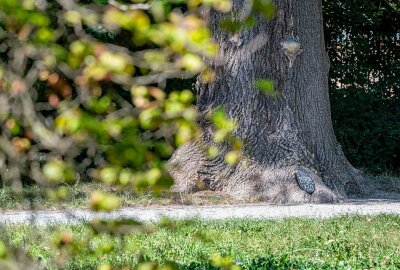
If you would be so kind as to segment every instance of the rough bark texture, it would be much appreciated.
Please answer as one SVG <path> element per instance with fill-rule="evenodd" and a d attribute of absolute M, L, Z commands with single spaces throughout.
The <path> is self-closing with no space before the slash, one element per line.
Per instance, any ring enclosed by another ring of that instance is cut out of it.
<path fill-rule="evenodd" d="M 199 113 L 206 113 L 222 106 L 230 118 L 236 119 L 239 124 L 236 134 L 244 143 L 241 161 L 235 166 L 226 165 L 223 160 L 227 147 L 223 147 L 221 155 L 215 159 L 208 159 L 204 154 L 202 145 L 210 144 L 212 140 L 210 124 L 205 121 L 200 122 L 203 132 L 202 141 L 189 144 L 178 149 L 171 160 L 171 173 L 175 180 L 174 190 L 180 192 L 196 192 L 199 181 L 209 190 L 224 191 L 238 199 L 263 200 L 275 203 L 322 202 L 334 202 L 347 196 L 351 192 L 358 192 L 361 187 L 362 176 L 346 159 L 335 137 L 331 121 L 328 87 L 329 58 L 325 50 L 323 32 L 322 9 L 320 0 L 281 0 L 277 2 L 277 14 L 273 20 L 267 21 L 258 16 L 256 26 L 233 35 L 223 31 L 217 26 L 223 15 L 213 12 L 209 13 L 208 22 L 220 47 L 220 58 L 213 66 L 217 77 L 211 84 L 197 84 L 198 104 Z M 299 39 L 302 50 L 290 67 L 289 60 L 282 50 L 282 42 L 293 35 Z M 277 98 L 266 95 L 254 86 L 254 80 L 259 78 L 272 79 L 279 93 Z M 311 194 L 300 188 L 295 176 L 300 172 L 306 172 L 315 184 L 315 191 Z M 233 13 L 240 17 L 247 1 L 234 0 Z"/>

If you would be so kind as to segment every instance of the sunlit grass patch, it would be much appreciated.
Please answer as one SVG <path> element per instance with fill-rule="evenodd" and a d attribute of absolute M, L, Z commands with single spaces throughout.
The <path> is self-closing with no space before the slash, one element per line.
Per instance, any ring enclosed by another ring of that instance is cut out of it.
<path fill-rule="evenodd" d="M 124 235 L 94 234 L 88 225 L 53 225 L 46 227 L 32 227 L 28 225 L 5 227 L 1 232 L 1 238 L 11 242 L 13 246 L 22 248 L 36 258 L 41 257 L 51 269 L 62 262 L 67 264 L 69 269 L 94 269 L 101 263 L 110 263 L 117 266 L 134 265 L 140 261 L 152 260 L 161 263 L 173 260 L 181 269 L 214 269 L 211 262 L 213 257 L 217 255 L 229 257 L 244 269 L 400 269 L 400 216 L 381 215 L 376 217 L 360 216 L 343 217 L 323 220 L 296 218 L 277 221 L 265 220 L 237 219 L 221 221 L 190 220 L 146 225 L 149 229 L 147 233 L 134 232 Z M 77 239 L 86 243 L 84 248 L 70 259 L 65 257 L 66 253 L 54 251 L 55 240 L 62 232 L 70 232 Z M 107 254 L 103 251 L 108 248 L 110 252 Z"/>
<path fill-rule="evenodd" d="M 66 185 L 62 186 L 65 191 L 65 197 L 57 200 L 52 200 L 49 196 L 49 192 L 55 191 L 50 189 L 42 188 L 36 185 L 29 186 L 25 186 L 21 193 L 16 193 L 9 187 L 4 187 L 0 188 L 0 211 L 17 210 L 37 210 L 74 209 L 80 209 L 87 208 L 89 203 L 92 192 L 99 191 L 105 191 L 114 194 L 120 198 L 122 207 L 165 205 L 179 204 L 184 205 L 198 205 L 225 204 L 234 203 L 235 201 L 227 196 L 216 192 L 202 192 L 195 194 L 183 194 L 167 192 L 163 192 L 157 195 L 150 193 L 136 193 L 128 189 L 122 189 L 99 183 L 80 183 L 76 185 Z"/>

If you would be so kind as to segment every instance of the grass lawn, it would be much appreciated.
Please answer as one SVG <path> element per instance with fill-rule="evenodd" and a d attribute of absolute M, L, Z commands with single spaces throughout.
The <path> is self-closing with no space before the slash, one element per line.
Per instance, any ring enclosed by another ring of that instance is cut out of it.
<path fill-rule="evenodd" d="M 136 194 L 129 190 L 119 190 L 118 188 L 96 183 L 80 183 L 76 185 L 63 187 L 67 195 L 63 199 L 54 201 L 50 199 L 49 192 L 54 191 L 51 189 L 41 188 L 37 185 L 27 186 L 23 188 L 22 193 L 17 194 L 9 187 L 4 187 L 0 188 L 0 211 L 17 210 L 70 209 L 80 209 L 87 208 L 91 192 L 98 190 L 109 192 L 121 198 L 122 207 L 137 206 L 162 205 L 180 204 L 189 205 L 229 204 L 236 202 L 225 195 L 213 192 L 207 193 L 206 191 L 195 194 L 174 194 L 170 192 L 165 192 L 157 196 L 149 194 Z"/>
<path fill-rule="evenodd" d="M 131 232 L 123 236 L 111 236 L 100 233 L 95 235 L 87 225 L 70 226 L 66 225 L 54 225 L 46 227 L 16 226 L 1 228 L 0 239 L 11 242 L 12 246 L 24 249 L 35 258 L 42 257 L 45 264 L 51 269 L 56 269 L 56 265 L 66 264 L 68 269 L 95 269 L 99 264 L 106 263 L 121 266 L 131 266 L 142 260 L 154 260 L 159 262 L 174 261 L 180 269 L 215 269 L 209 261 L 214 255 L 229 256 L 244 269 L 400 269 L 400 216 L 381 215 L 375 217 L 361 216 L 343 217 L 325 220 L 305 219 L 288 219 L 279 221 L 243 220 L 210 221 L 196 220 L 181 221 L 167 225 L 157 224 L 148 225 L 152 233 Z M 73 259 L 65 258 L 65 252 L 57 252 L 52 249 L 55 240 L 62 231 L 69 231 L 73 233 L 77 243 L 81 243 Z M 110 254 L 104 256 L 104 250 L 109 250 Z"/>
<path fill-rule="evenodd" d="M 242 201 L 236 201 L 223 194 L 215 192 L 204 191 L 193 194 L 176 194 L 169 192 L 165 192 L 157 196 L 149 194 L 136 194 L 129 190 L 121 190 L 117 188 L 94 182 L 90 183 L 80 183 L 68 186 L 62 186 L 66 194 L 63 199 L 55 201 L 50 199 L 49 194 L 49 190 L 45 188 L 41 188 L 37 185 L 25 186 L 20 194 L 16 194 L 10 187 L 0 187 L 0 211 L 15 210 L 28 210 L 32 209 L 36 210 L 51 209 L 79 209 L 87 208 L 91 192 L 98 190 L 112 193 L 120 198 L 123 207 L 136 206 L 163 205 L 179 204 L 190 205 L 230 204 L 245 203 Z M 367 176 L 365 180 L 368 186 L 373 190 L 387 192 L 396 192 L 400 199 L 400 177 L 386 174 L 378 176 Z"/>

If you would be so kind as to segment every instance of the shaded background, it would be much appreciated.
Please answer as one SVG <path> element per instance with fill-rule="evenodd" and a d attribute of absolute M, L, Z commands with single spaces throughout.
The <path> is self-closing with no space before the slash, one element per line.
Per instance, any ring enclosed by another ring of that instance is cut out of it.
<path fill-rule="evenodd" d="M 350 0 L 334 1 L 324 0 L 325 35 L 327 48 L 331 61 L 330 80 L 330 88 L 333 122 L 337 137 L 346 155 L 352 164 L 371 173 L 381 173 L 385 172 L 400 173 L 400 29 L 400 5 L 398 1 L 386 0 Z"/>

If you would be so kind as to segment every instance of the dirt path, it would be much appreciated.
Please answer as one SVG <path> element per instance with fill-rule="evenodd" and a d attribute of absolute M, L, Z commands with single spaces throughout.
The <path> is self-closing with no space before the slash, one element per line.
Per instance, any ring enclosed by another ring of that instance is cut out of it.
<path fill-rule="evenodd" d="M 174 219 L 200 218 L 214 220 L 218 219 L 241 218 L 270 219 L 279 219 L 291 217 L 322 218 L 328 218 L 346 215 L 367 215 L 390 214 L 400 215 L 400 201 L 380 200 L 352 200 L 354 201 L 337 204 L 325 204 L 285 205 L 269 205 L 263 204 L 243 205 L 203 206 L 190 206 L 174 205 L 163 207 L 148 207 L 124 208 L 114 212 L 105 214 L 101 214 L 85 210 L 61 211 L 13 211 L 0 213 L 0 224 L 30 224 L 42 225 L 58 223 L 65 223 L 74 224 L 99 218 L 109 219 L 122 218 L 131 218 L 143 221 L 156 221 L 165 216 Z"/>

